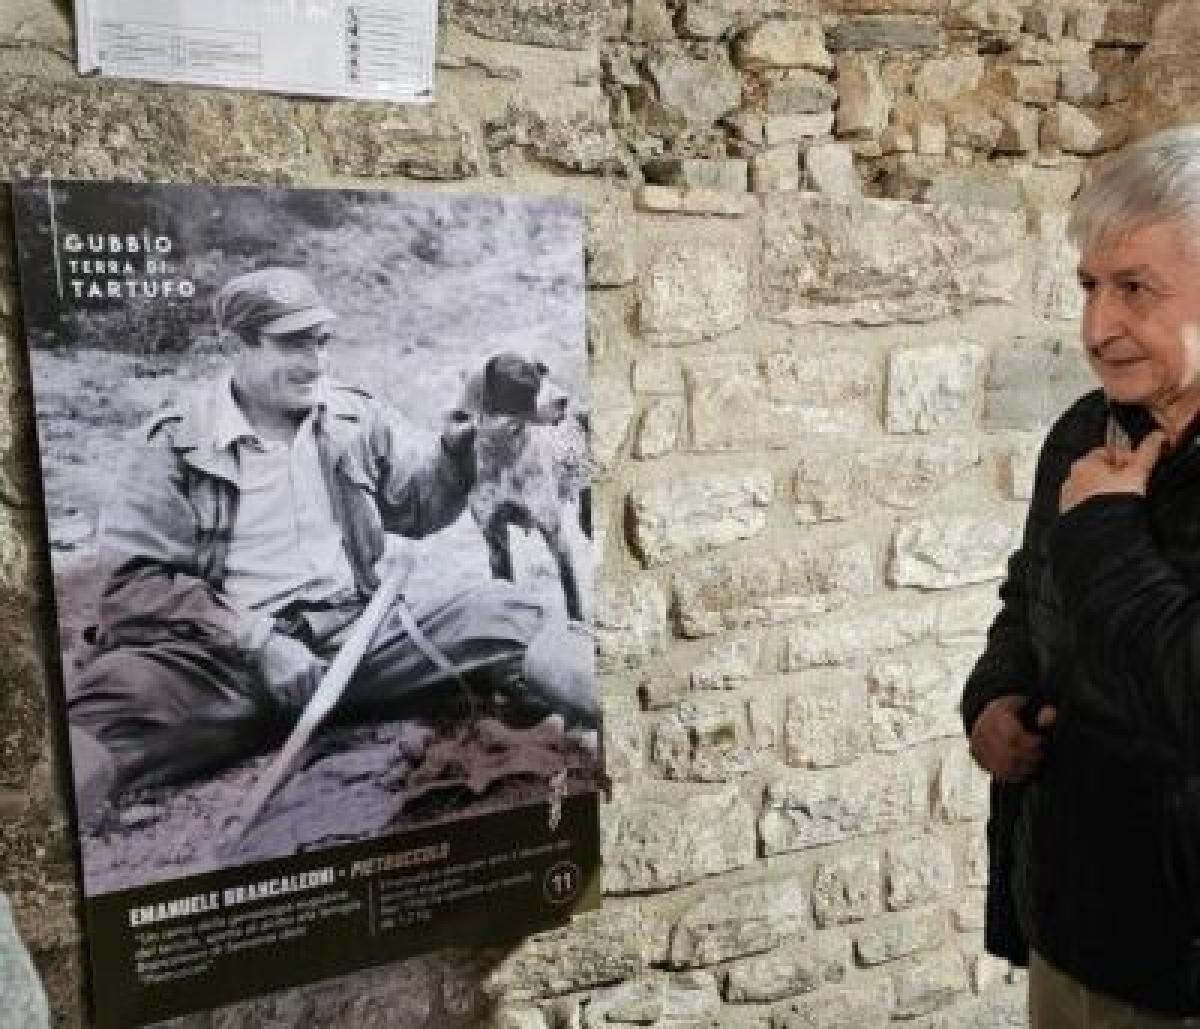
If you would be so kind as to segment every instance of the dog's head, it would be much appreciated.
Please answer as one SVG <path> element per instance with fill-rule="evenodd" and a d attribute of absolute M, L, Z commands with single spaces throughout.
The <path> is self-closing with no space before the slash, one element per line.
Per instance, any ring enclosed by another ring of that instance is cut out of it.
<path fill-rule="evenodd" d="M 546 364 L 529 360 L 515 353 L 506 352 L 492 356 L 485 366 L 482 384 L 482 408 L 486 414 L 514 417 L 541 424 L 559 424 L 567 414 L 569 400 L 566 394 L 552 382 Z"/>

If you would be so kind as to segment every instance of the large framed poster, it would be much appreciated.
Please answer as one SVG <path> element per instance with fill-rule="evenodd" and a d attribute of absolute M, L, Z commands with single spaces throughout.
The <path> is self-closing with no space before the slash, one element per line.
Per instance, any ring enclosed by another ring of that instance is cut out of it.
<path fill-rule="evenodd" d="M 598 709 L 589 624 L 591 569 L 581 219 L 577 205 L 557 199 L 423 196 L 374 192 L 36 181 L 14 187 L 19 255 L 63 673 L 57 704 L 70 745 L 97 1026 L 133 1026 L 443 946 L 494 943 L 557 924 L 598 903 Z"/>

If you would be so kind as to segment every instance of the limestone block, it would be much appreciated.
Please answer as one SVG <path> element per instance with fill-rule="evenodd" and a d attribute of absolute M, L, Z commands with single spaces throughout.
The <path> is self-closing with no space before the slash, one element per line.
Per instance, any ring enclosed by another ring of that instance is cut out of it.
<path fill-rule="evenodd" d="M 602 910 L 577 916 L 567 927 L 528 937 L 506 953 L 481 984 L 486 994 L 516 1001 L 583 989 L 632 977 L 643 967 L 648 959 L 648 926 L 639 906 L 608 901 Z"/>
<path fill-rule="evenodd" d="M 993 516 L 950 514 L 921 519 L 900 527 L 894 535 L 888 579 L 893 586 L 913 586 L 924 589 L 946 589 L 998 579 L 1003 575 L 1007 557 L 1017 545 L 1019 534 L 1014 527 Z"/>
<path fill-rule="evenodd" d="M 867 757 L 848 767 L 824 771 L 794 771 L 768 782 L 763 812 L 759 820 L 759 832 L 766 855 L 807 849 L 905 825 L 917 818 L 925 810 L 927 785 L 924 769 L 913 759 L 903 756 L 894 758 Z"/>
<path fill-rule="evenodd" d="M 866 692 L 861 677 L 847 675 L 828 681 L 806 683 L 803 692 L 787 697 L 784 725 L 784 759 L 788 765 L 809 768 L 825 768 L 850 764 L 870 749 L 870 726 L 862 716 L 866 701 Z"/>
<path fill-rule="evenodd" d="M 810 992 L 818 988 L 824 979 L 820 953 L 814 944 L 790 946 L 770 954 L 737 962 L 729 967 L 725 977 L 724 997 L 730 1004 L 767 1003 Z"/>
<path fill-rule="evenodd" d="M 582 1029 L 607 1029 L 614 1025 L 638 1025 L 697 1026 L 711 1024 L 721 1005 L 715 978 L 706 972 L 678 976 L 660 977 L 624 984 L 593 995 L 584 1011 Z"/>
<path fill-rule="evenodd" d="M 705 39 L 716 39 L 728 35 L 739 17 L 750 5 L 744 0 L 684 0 L 678 22 L 680 35 L 686 38 Z"/>
<path fill-rule="evenodd" d="M 1013 170 L 1014 179 L 1020 183 L 1026 199 L 1026 206 L 1031 210 L 1059 214 L 1078 190 L 1080 179 L 1079 169 L 1074 167 L 1042 168 L 1029 166 Z"/>
<path fill-rule="evenodd" d="M 688 697 L 679 702 L 674 713 L 660 721 L 655 731 L 654 758 L 664 778 L 702 782 L 726 782 L 752 771 L 758 762 L 761 750 L 747 731 L 745 707 L 743 701 L 709 697 Z"/>
<path fill-rule="evenodd" d="M 824 988 L 814 996 L 797 999 L 775 1009 L 771 1017 L 771 1029 L 889 1029 L 891 1001 L 890 984 L 865 988 L 860 985 L 835 989 Z"/>
<path fill-rule="evenodd" d="M 793 488 L 796 518 L 802 522 L 841 520 L 862 515 L 864 500 L 904 510 L 915 508 L 981 461 L 979 446 L 969 439 L 951 439 L 892 443 L 858 448 L 848 454 L 844 449 L 816 443 L 807 446 L 796 467 Z"/>
<path fill-rule="evenodd" d="M 935 172 L 921 191 L 920 198 L 927 202 L 956 205 L 966 208 L 988 208 L 1007 211 L 1024 211 L 1025 202 L 1020 183 L 1004 172 L 986 167 L 951 169 Z M 1036 148 L 1037 114 L 1022 105 L 1012 104 L 1013 109 L 1019 109 L 1022 117 L 1027 114 L 1032 116 L 1033 148 Z M 1014 150 L 1022 144 L 1013 143 Z"/>
<path fill-rule="evenodd" d="M 502 174 L 507 172 L 510 150 L 526 149 L 543 161 L 567 170 L 582 172 L 616 172 L 622 168 L 622 155 L 618 139 L 610 124 L 610 101 L 595 83 L 583 86 L 569 85 L 548 96 L 533 97 L 519 94 L 508 102 L 502 112 L 484 120 L 485 142 L 492 155 L 494 167 Z"/>
<path fill-rule="evenodd" d="M 1151 11 L 1142 0 L 1109 0 L 1103 31 L 1097 42 L 1107 45 L 1139 46 L 1149 42 L 1152 24 Z"/>
<path fill-rule="evenodd" d="M 878 137 L 887 126 L 891 108 L 891 97 L 881 74 L 878 60 L 870 55 L 858 53 L 841 54 L 837 60 L 837 85 L 839 96 L 835 126 L 838 136 L 874 139 Z"/>
<path fill-rule="evenodd" d="M 623 692 L 617 695 L 605 691 L 603 698 L 603 721 L 605 772 L 614 782 L 629 782 L 641 775 L 645 767 L 645 759 L 639 706 L 632 696 Z"/>
<path fill-rule="evenodd" d="M 997 72 L 995 81 L 998 92 L 1021 102 L 1045 107 L 1054 103 L 1058 95 L 1060 69 L 1056 65 L 1036 64 L 1020 64 L 1015 63 L 1002 66 Z"/>
<path fill-rule="evenodd" d="M 598 671 L 605 672 L 639 667 L 665 651 L 667 640 L 667 622 L 666 599 L 658 584 L 651 577 L 625 577 L 619 582 L 600 581 L 597 591 L 595 623 Z"/>
<path fill-rule="evenodd" d="M 800 183 L 799 147 L 794 143 L 769 148 L 754 155 L 750 161 L 750 189 L 757 193 L 792 191 L 799 190 Z"/>
<path fill-rule="evenodd" d="M 705 126 L 714 124 L 724 115 L 739 106 L 741 98 L 741 80 L 736 70 L 724 59 L 695 59 L 680 51 L 665 49 L 653 53 L 647 58 L 645 69 L 657 92 L 657 101 L 667 112 L 675 114 L 689 124 Z"/>
<path fill-rule="evenodd" d="M 781 722 L 775 698 L 770 696 L 751 696 L 746 703 L 747 716 L 750 738 L 755 746 L 762 754 L 776 750 L 777 728 Z"/>
<path fill-rule="evenodd" d="M 895 1000 L 892 1017 L 903 1019 L 910 1019 L 932 1012 L 945 1005 L 968 988 L 966 969 L 962 955 L 958 951 L 947 950 L 915 959 L 893 973 L 892 978 Z"/>
<path fill-rule="evenodd" d="M 999 610 L 999 602 L 995 588 L 986 587 L 967 591 L 958 591 L 946 597 L 938 607 L 935 622 L 935 635 L 938 643 L 943 646 L 967 646 L 977 652 L 993 619 Z"/>
<path fill-rule="evenodd" d="M 738 634 L 719 641 L 710 646 L 691 671 L 689 680 L 692 688 L 702 690 L 731 689 L 752 678 L 760 665 L 763 646 L 762 637 L 750 634 Z"/>
<path fill-rule="evenodd" d="M 1098 153 L 1106 148 L 1103 130 L 1089 115 L 1077 107 L 1060 101 L 1044 113 L 1041 123 L 1041 142 L 1044 147 L 1057 149 L 1069 153 L 1086 155 Z"/>
<path fill-rule="evenodd" d="M 946 121 L 944 116 L 926 113 L 920 116 L 916 122 L 914 129 L 914 144 L 917 153 L 924 156 L 943 156 L 946 152 L 948 141 L 948 131 Z"/>
<path fill-rule="evenodd" d="M 1016 0 L 951 0 L 949 12 L 949 26 L 953 28 L 962 28 L 1004 33 L 1015 33 L 1020 31 L 1023 23 L 1022 11 Z"/>
<path fill-rule="evenodd" d="M 971 210 L 868 199 L 851 205 L 805 194 L 779 194 L 766 197 L 764 271 L 765 302 L 770 313 L 793 324 L 817 321 L 883 324 L 895 321 L 929 321 L 981 303 L 1012 303 L 1017 299 L 1023 272 L 1024 216 L 1015 213 Z"/>
<path fill-rule="evenodd" d="M 536 1007 L 528 1006 L 502 1007 L 496 1017 L 496 1029 L 551 1029 L 546 1013 Z"/>
<path fill-rule="evenodd" d="M 949 141 L 953 146 L 989 154 L 999 148 L 1001 139 L 1005 136 L 1005 122 L 993 113 L 990 104 L 983 102 L 975 96 L 967 96 L 951 103 L 947 112 L 947 129 Z"/>
<path fill-rule="evenodd" d="M 957 711 L 957 704 L 967 669 L 960 662 L 951 660 L 940 654 L 923 654 L 915 657 L 889 657 L 874 663 L 869 674 L 870 712 L 874 744 L 881 751 L 893 751 L 938 738 L 960 736 L 962 730 Z"/>
<path fill-rule="evenodd" d="M 1059 98 L 1071 105 L 1084 105 L 1100 102 L 1103 98 L 1102 80 L 1100 74 L 1088 67 L 1068 66 L 1061 69 L 1059 75 Z"/>
<path fill-rule="evenodd" d="M 955 931 L 963 933 L 981 933 L 986 927 L 986 889 L 973 888 L 967 890 L 963 899 L 952 906 L 951 919 Z"/>
<path fill-rule="evenodd" d="M 772 147 L 825 137 L 833 130 L 835 117 L 832 110 L 808 114 L 767 115 L 764 125 L 764 136 L 766 144 Z"/>
<path fill-rule="evenodd" d="M 684 411 L 684 403 L 681 397 L 657 397 L 649 403 L 639 423 L 633 445 L 633 454 L 636 458 L 643 459 L 662 457 L 675 450 L 679 437 Z"/>
<path fill-rule="evenodd" d="M 943 755 L 935 779 L 934 809 L 937 816 L 948 821 L 975 819 L 986 817 L 988 808 L 988 777 L 975 763 L 969 753 L 965 739 Z"/>
<path fill-rule="evenodd" d="M 917 641 L 929 634 L 933 628 L 933 617 L 929 608 L 910 605 L 893 605 L 877 611 L 825 618 L 793 627 L 788 632 L 782 661 L 783 671 L 793 671 L 818 666 L 833 666 L 847 664 L 869 655 L 897 649 Z"/>
<path fill-rule="evenodd" d="M 1028 501 L 1032 499 L 1037 459 L 1040 452 L 1040 435 L 1033 433 L 1026 433 L 1013 440 L 1008 450 L 1006 464 L 1008 494 L 1011 499 L 1021 501 Z"/>
<path fill-rule="evenodd" d="M 1034 342 L 1016 340 L 1013 346 L 994 350 L 985 386 L 984 427 L 990 431 L 1008 429 L 1033 431 L 1046 429 L 1067 406 L 1096 385 L 1079 345 L 1051 339 Z"/>
<path fill-rule="evenodd" d="M 748 315 L 749 263 L 746 242 L 740 233 L 722 231 L 708 223 L 703 230 L 690 234 L 675 233 L 653 241 L 640 284 L 639 322 L 649 342 L 664 344 L 694 342 L 727 332 L 740 326 Z"/>
<path fill-rule="evenodd" d="M 587 296 L 585 315 L 585 328 L 589 356 L 598 363 L 628 357 L 637 347 L 632 337 L 630 327 L 633 321 L 634 290 L 630 289 L 603 289 L 590 291 Z"/>
<path fill-rule="evenodd" d="M 664 0 L 631 0 L 625 38 L 634 43 L 649 43 L 675 40 L 675 32 L 671 17 Z"/>
<path fill-rule="evenodd" d="M 638 393 L 663 394 L 681 394 L 683 390 L 683 380 L 682 367 L 675 352 L 662 350 L 651 350 L 637 358 L 633 365 L 632 376 L 633 389 Z"/>
<path fill-rule="evenodd" d="M 865 430 L 872 415 L 870 401 L 874 391 L 874 371 L 863 352 L 840 347 L 768 354 L 761 362 L 745 354 L 728 354 L 685 362 L 684 373 L 692 432 L 692 447 L 700 452 L 788 447 L 810 435 L 853 437 Z"/>
<path fill-rule="evenodd" d="M 1025 1029 L 1029 1025 L 1026 1007 L 1026 992 L 1023 988 L 1005 987 L 990 991 L 987 995 L 963 999 L 928 1016 L 920 1029 L 961 1029 L 968 1026 L 974 1029 Z"/>
<path fill-rule="evenodd" d="M 896 348 L 889 353 L 885 426 L 890 433 L 925 433 L 944 428 L 965 426 L 973 417 L 987 354 L 983 347 L 968 343 Z"/>
<path fill-rule="evenodd" d="M 936 20 L 918 17 L 877 15 L 843 18 L 831 27 L 827 35 L 829 49 L 835 52 L 851 50 L 877 50 L 892 51 L 936 49 L 943 45 L 943 31 Z"/>
<path fill-rule="evenodd" d="M 72 22 L 69 13 L 70 9 L 41 0 L 9 0 L 0 11 L 0 42 L 31 46 L 70 48 L 73 44 Z"/>
<path fill-rule="evenodd" d="M 888 909 L 894 911 L 934 902 L 953 893 L 955 878 L 953 856 L 949 843 L 940 837 L 926 835 L 888 846 L 885 859 L 884 884 Z"/>
<path fill-rule="evenodd" d="M 862 196 L 862 184 L 854 164 L 854 155 L 850 147 L 843 143 L 816 143 L 805 150 L 804 161 L 806 186 L 835 199 L 848 200 Z"/>
<path fill-rule="evenodd" d="M 837 91 L 824 75 L 805 69 L 787 69 L 767 73 L 766 84 L 766 110 L 769 115 L 814 114 L 830 110 L 839 96 Z"/>
<path fill-rule="evenodd" d="M 599 201 L 586 207 L 585 262 L 588 285 L 607 287 L 625 285 L 635 280 L 637 267 L 632 221 L 624 199 L 613 193 L 608 193 Z"/>
<path fill-rule="evenodd" d="M 938 947 L 945 942 L 948 934 L 945 915 L 940 908 L 926 908 L 903 912 L 873 922 L 856 933 L 854 948 L 856 957 L 860 964 L 869 967 L 885 963 Z"/>
<path fill-rule="evenodd" d="M 1007 961 L 996 958 L 989 954 L 984 953 L 975 956 L 971 959 L 970 976 L 972 987 L 978 993 L 983 993 L 1003 984 L 1007 981 L 1009 965 Z"/>
<path fill-rule="evenodd" d="M 734 217 L 745 215 L 755 208 L 750 197 L 712 189 L 649 185 L 643 185 L 635 192 L 635 206 L 642 211 L 691 215 L 712 215 Z"/>
<path fill-rule="evenodd" d="M 880 912 L 881 872 L 878 855 L 873 852 L 856 852 L 818 864 L 814 875 L 813 898 L 814 919 L 819 928 L 865 921 Z"/>
<path fill-rule="evenodd" d="M 673 157 L 653 159 L 643 165 L 643 171 L 648 182 L 662 185 L 739 193 L 745 193 L 747 182 L 747 161 L 743 159 L 727 158 L 688 158 Z"/>
<path fill-rule="evenodd" d="M 689 778 L 692 760 L 693 744 L 687 727 L 679 718 L 672 716 L 661 720 L 654 726 L 651 747 L 651 758 L 654 766 L 664 778 L 672 780 L 685 780 Z"/>
<path fill-rule="evenodd" d="M 1093 42 L 1103 37 L 1107 15 L 1107 5 L 1096 3 L 1082 3 L 1071 8 L 1066 17 L 1066 32 L 1074 38 L 1086 42 Z"/>
<path fill-rule="evenodd" d="M 1018 63 L 1030 65 L 1087 65 L 1092 48 L 1091 44 L 1068 38 L 1063 38 L 1057 41 L 1049 41 L 1030 34 L 1023 34 L 1017 37 L 1016 46 L 1012 48 L 1012 56 Z"/>
<path fill-rule="evenodd" d="M 1079 258 L 1078 250 L 1067 237 L 1067 216 L 1063 213 L 1039 211 L 1037 225 L 1038 231 L 1033 270 L 1032 299 L 1036 312 L 1048 319 L 1075 322 L 1081 317 L 1083 310 L 1083 293 L 1079 286 L 1076 272 Z"/>
<path fill-rule="evenodd" d="M 627 380 L 624 376 L 608 375 L 597 375 L 591 383 L 590 442 L 595 474 L 603 479 L 613 467 L 626 439 L 634 414 L 635 402 Z"/>
<path fill-rule="evenodd" d="M 947 0 L 824 0 L 823 8 L 830 13 L 857 14 L 942 14 Z"/>
<path fill-rule="evenodd" d="M 807 68 L 819 71 L 828 70 L 832 67 L 832 60 L 825 44 L 825 35 L 820 21 L 814 18 L 774 19 L 761 22 L 739 37 L 735 46 L 735 61 L 744 70 L 768 68 Z"/>
<path fill-rule="evenodd" d="M 966 886 L 982 890 L 986 888 L 988 877 L 988 870 L 987 847 L 984 824 L 980 822 L 972 826 L 972 831 L 967 840 L 964 880 Z"/>
<path fill-rule="evenodd" d="M 808 928 L 807 905 L 801 885 L 796 879 L 768 879 L 709 892 L 685 910 L 671 930 L 668 964 L 673 968 L 696 968 L 770 951 L 790 938 L 805 938 Z"/>
<path fill-rule="evenodd" d="M 980 85 L 985 67 L 984 58 L 977 54 L 958 54 L 923 62 L 918 69 L 913 84 L 915 96 L 922 103 L 945 103 L 965 93 L 972 92 Z"/>
<path fill-rule="evenodd" d="M 1039 144 L 1040 117 L 1036 109 L 1017 102 L 1005 102 L 997 107 L 997 116 L 1004 127 L 997 144 L 997 149 L 1009 154 L 1026 154 L 1036 152 Z"/>
<path fill-rule="evenodd" d="M 441 15 L 449 24 L 459 26 L 479 36 L 512 42 L 583 50 L 594 43 L 612 5 L 608 0 L 442 0 Z"/>
<path fill-rule="evenodd" d="M 628 804 L 616 812 L 611 838 L 606 842 L 605 891 L 614 894 L 673 888 L 707 876 L 743 867 L 755 860 L 753 813 L 734 789 L 700 793 L 693 789 L 664 799 L 649 798 Z"/>
<path fill-rule="evenodd" d="M 1055 2 L 1050 2 L 1043 6 L 1031 7 L 1024 12 L 1024 27 L 1026 31 L 1031 32 L 1051 41 L 1060 39 L 1064 32 L 1066 12 L 1062 4 Z"/>
<path fill-rule="evenodd" d="M 712 635 L 723 630 L 784 623 L 802 616 L 839 608 L 852 599 L 858 600 L 874 591 L 875 578 L 870 548 L 861 542 L 839 546 L 798 542 L 775 554 L 764 546 L 729 558 L 694 561 L 674 575 L 672 590 L 680 631 L 687 637 Z"/>
<path fill-rule="evenodd" d="M 38 975 L 13 920 L 8 898 L 0 892 L 0 995 L 4 1000 L 4 1011 L 0 1023 L 16 1029 L 49 1029 L 50 1019 L 46 996 Z"/>
<path fill-rule="evenodd" d="M 774 493 L 773 477 L 766 469 L 748 469 L 742 473 L 713 473 L 677 476 L 635 489 L 630 495 L 628 507 L 633 549 L 647 567 L 709 552 L 761 533 L 766 525 L 766 512 Z"/>

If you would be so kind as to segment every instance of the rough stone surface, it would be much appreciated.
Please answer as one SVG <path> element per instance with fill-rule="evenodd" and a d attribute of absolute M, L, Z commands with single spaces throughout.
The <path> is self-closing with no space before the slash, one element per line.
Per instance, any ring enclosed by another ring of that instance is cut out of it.
<path fill-rule="evenodd" d="M 880 907 L 880 864 L 877 854 L 865 852 L 846 855 L 838 860 L 822 862 L 817 865 L 813 884 L 813 909 L 816 925 L 821 928 L 837 925 L 862 922 L 878 914 Z"/>
<path fill-rule="evenodd" d="M 714 189 L 702 188 L 645 185 L 639 188 L 635 196 L 635 206 L 642 211 L 691 215 L 714 215 L 730 217 L 743 216 L 753 209 L 748 197 Z"/>
<path fill-rule="evenodd" d="M 771 854 L 801 850 L 899 826 L 910 822 L 924 806 L 927 786 L 925 773 L 918 764 L 908 759 L 865 758 L 851 766 L 827 771 L 797 771 L 769 782 L 759 829 L 765 852 Z"/>
<path fill-rule="evenodd" d="M 783 553 L 773 554 L 762 548 L 735 557 L 697 561 L 673 576 L 673 598 L 679 627 L 685 636 L 707 636 L 723 630 L 784 623 L 803 615 L 835 609 L 850 600 L 871 593 L 874 587 L 873 563 L 868 548 L 858 543 L 835 547 L 798 545 L 788 547 Z"/>
<path fill-rule="evenodd" d="M 805 151 L 804 162 L 806 185 L 820 193 L 835 198 L 845 200 L 862 196 L 862 184 L 854 165 L 853 152 L 849 146 L 837 143 L 819 143 L 811 146 Z"/>
<path fill-rule="evenodd" d="M 956 708 L 965 671 L 960 664 L 936 653 L 909 658 L 890 657 L 876 662 L 869 674 L 870 712 L 874 744 L 881 751 L 892 751 L 942 737 L 960 735 L 961 727 Z"/>
<path fill-rule="evenodd" d="M 948 895 L 953 891 L 955 879 L 952 854 L 948 843 L 939 837 L 925 836 L 889 846 L 885 856 L 884 884 L 888 909 L 893 911 L 911 908 L 917 905 L 931 903 Z"/>
<path fill-rule="evenodd" d="M 597 666 L 601 672 L 638 667 L 666 650 L 667 638 L 667 619 L 666 598 L 656 581 L 647 576 L 615 583 L 602 582 L 598 587 L 596 606 Z"/>
<path fill-rule="evenodd" d="M 835 126 L 838 137 L 875 138 L 887 127 L 891 103 L 889 94 L 881 74 L 878 61 L 872 56 L 855 52 L 839 56 L 837 63 L 837 81 L 840 99 L 836 114 Z"/>
<path fill-rule="evenodd" d="M 0 1022 L 16 1029 L 48 1029 L 50 1022 L 46 997 L 37 973 L 13 921 L 8 898 L 0 892 L 0 995 L 3 999 L 4 1009 Z"/>
<path fill-rule="evenodd" d="M 798 999 L 776 1009 L 771 1016 L 770 1029 L 887 1029 L 890 1023 L 890 1011 L 892 1004 L 890 988 L 865 988 L 823 989 L 813 996 Z"/>
<path fill-rule="evenodd" d="M 665 344 L 691 342 L 709 338 L 736 328 L 747 318 L 749 273 L 748 260 L 741 236 L 714 232 L 710 230 L 687 239 L 662 240 L 653 246 L 641 280 L 639 319 L 642 330 L 650 341 Z"/>
<path fill-rule="evenodd" d="M 937 907 L 903 912 L 857 930 L 854 947 L 856 959 L 867 967 L 882 964 L 938 947 L 946 940 L 948 933 L 946 917 Z"/>
<path fill-rule="evenodd" d="M 647 1025 L 652 1024 L 690 1026 L 707 1025 L 718 1014 L 720 1002 L 715 979 L 710 975 L 701 973 L 631 982 L 592 996 L 584 1014 L 582 1029 L 605 1029 L 612 1025 Z"/>
<path fill-rule="evenodd" d="M 807 196 L 783 194 L 766 198 L 764 275 L 767 303 L 772 314 L 793 322 L 824 321 L 882 324 L 898 320 L 927 321 L 979 303 L 1009 303 L 1016 300 L 1022 275 L 1020 257 L 1024 218 L 1010 213 L 959 210 L 951 207 L 920 207 L 887 200 L 865 200 L 853 206 Z"/>
<path fill-rule="evenodd" d="M 586 211 L 585 259 L 588 284 L 592 286 L 622 286 L 633 281 L 637 273 L 636 254 L 633 242 L 631 214 L 616 194 L 606 194 L 602 201 L 589 206 Z"/>
<path fill-rule="evenodd" d="M 736 635 L 713 644 L 693 668 L 690 675 L 690 684 L 694 690 L 729 689 L 751 678 L 760 664 L 762 651 L 762 638 L 752 635 Z"/>
<path fill-rule="evenodd" d="M 683 123 L 701 126 L 710 125 L 738 106 L 742 86 L 736 71 L 725 58 L 695 59 L 676 49 L 666 49 L 652 54 L 646 64 L 647 72 L 655 86 L 657 101 L 667 116 L 682 119 Z"/>
<path fill-rule="evenodd" d="M 807 684 L 803 693 L 787 697 L 784 727 L 784 758 L 789 765 L 812 768 L 823 768 L 849 764 L 870 749 L 870 726 L 861 715 L 867 698 L 861 678 L 848 675 L 829 682 Z"/>
<path fill-rule="evenodd" d="M 608 0 L 495 0 L 447 0 L 442 7 L 442 14 L 451 24 L 458 25 L 477 35 L 500 40 L 544 46 L 583 49 L 595 40 L 610 6 Z"/>
<path fill-rule="evenodd" d="M 1044 212 L 1038 218 L 1038 236 L 1033 276 L 1032 294 L 1035 310 L 1047 319 L 1077 322 L 1083 311 L 1083 293 L 1078 284 L 1077 271 L 1079 256 L 1078 250 L 1069 240 L 1067 233 L 1067 218 L 1063 214 Z"/>
<path fill-rule="evenodd" d="M 889 581 L 896 586 L 913 586 L 929 589 L 947 589 L 1000 578 L 1003 573 L 1006 559 L 1019 541 L 1014 528 L 994 518 L 969 515 L 941 515 L 914 521 L 898 529 L 893 539 L 893 553 L 889 568 Z"/>
<path fill-rule="evenodd" d="M 896 349 L 889 354 L 885 424 L 888 431 L 900 433 L 926 433 L 949 426 L 962 425 L 973 413 L 974 402 L 980 386 L 987 351 L 978 345 L 963 343 Z"/>
<path fill-rule="evenodd" d="M 927 18 L 878 16 L 868 16 L 844 18 L 831 28 L 828 34 L 828 46 L 833 51 L 858 50 L 922 50 L 938 48 L 942 45 L 943 33 L 937 22 Z"/>
<path fill-rule="evenodd" d="M 739 38 L 736 48 L 736 61 L 742 69 L 781 68 L 805 68 L 820 71 L 832 68 L 832 60 L 825 46 L 825 36 L 820 22 L 815 19 L 774 19 L 759 24 Z"/>
<path fill-rule="evenodd" d="M 892 977 L 895 994 L 894 1015 L 899 1018 L 913 1018 L 933 1011 L 968 989 L 966 969 L 962 956 L 956 951 L 944 951 L 914 959 L 905 967 L 896 971 Z"/>
<path fill-rule="evenodd" d="M 800 189 L 800 168 L 799 147 L 793 143 L 768 148 L 752 157 L 750 167 L 750 189 L 757 193 L 778 192 Z"/>
<path fill-rule="evenodd" d="M 934 810 L 938 816 L 949 821 L 985 818 L 988 808 L 988 777 L 974 762 L 965 746 L 957 746 L 942 758 L 935 780 Z"/>
<path fill-rule="evenodd" d="M 766 110 L 769 115 L 815 114 L 830 110 L 838 99 L 838 91 L 823 74 L 804 69 L 787 69 L 769 74 L 767 81 Z"/>
<path fill-rule="evenodd" d="M 775 147 L 791 143 L 810 142 L 814 139 L 827 136 L 833 129 L 835 121 L 834 111 L 824 111 L 810 114 L 782 114 L 768 115 L 765 122 L 764 137 L 768 146 Z"/>
<path fill-rule="evenodd" d="M 984 426 L 990 430 L 1008 430 L 1043 431 L 1077 398 L 1096 387 L 1095 380 L 1087 366 L 1079 344 L 1050 339 L 1037 341 L 1017 340 L 1010 346 L 999 347 L 993 353 L 985 385 Z"/>
<path fill-rule="evenodd" d="M 795 626 L 787 633 L 781 665 L 784 670 L 793 671 L 816 666 L 833 666 L 847 664 L 874 653 L 893 650 L 915 642 L 930 634 L 934 628 L 935 613 L 926 607 L 909 605 L 903 608 L 889 608 L 828 617 Z"/>
<path fill-rule="evenodd" d="M 732 1004 L 767 1003 L 809 992 L 819 987 L 823 979 L 823 969 L 820 954 L 815 946 L 803 945 L 789 947 L 767 955 L 737 962 L 729 967 L 725 980 L 724 998 Z"/>
<path fill-rule="evenodd" d="M 757 764 L 761 749 L 749 733 L 744 701 L 720 698 L 694 696 L 680 700 L 674 712 L 656 724 L 652 756 L 666 778 L 702 782 L 725 782 L 752 771 Z"/>
<path fill-rule="evenodd" d="M 613 856 L 605 865 L 605 889 L 613 894 L 667 889 L 750 864 L 755 856 L 751 811 L 735 790 L 716 792 L 681 791 L 670 800 L 647 798 L 623 807 L 614 814 L 614 825 L 606 840 L 605 853 Z"/>
<path fill-rule="evenodd" d="M 772 950 L 788 938 L 803 938 L 807 933 L 806 903 L 801 885 L 795 879 L 775 879 L 737 886 L 711 895 L 687 908 L 672 928 L 668 961 L 673 968 L 701 967 Z"/>
<path fill-rule="evenodd" d="M 675 450 L 679 440 L 685 407 L 682 397 L 658 397 L 649 403 L 639 422 L 633 445 L 633 456 L 644 459 L 664 457 Z"/>

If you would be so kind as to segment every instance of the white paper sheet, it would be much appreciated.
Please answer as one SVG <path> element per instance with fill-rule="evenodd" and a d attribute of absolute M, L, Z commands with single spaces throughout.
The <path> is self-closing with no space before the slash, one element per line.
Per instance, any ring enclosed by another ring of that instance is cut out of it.
<path fill-rule="evenodd" d="M 431 101 L 438 0 L 186 0 L 75 0 L 80 71 L 131 78 L 235 87 L 293 94 L 416 102 Z"/>

